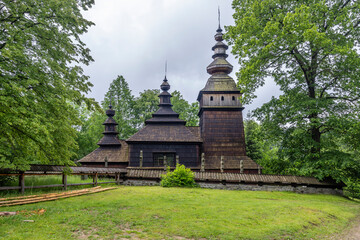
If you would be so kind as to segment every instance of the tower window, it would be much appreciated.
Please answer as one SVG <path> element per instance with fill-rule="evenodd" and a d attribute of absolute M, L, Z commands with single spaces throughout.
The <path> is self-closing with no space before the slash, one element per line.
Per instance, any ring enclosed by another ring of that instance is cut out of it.
<path fill-rule="evenodd" d="M 232 96 L 232 100 L 235 101 L 235 96 Z"/>
<path fill-rule="evenodd" d="M 210 101 L 213 101 L 213 96 L 210 96 Z"/>
<path fill-rule="evenodd" d="M 221 101 L 224 101 L 224 96 L 221 96 Z"/>

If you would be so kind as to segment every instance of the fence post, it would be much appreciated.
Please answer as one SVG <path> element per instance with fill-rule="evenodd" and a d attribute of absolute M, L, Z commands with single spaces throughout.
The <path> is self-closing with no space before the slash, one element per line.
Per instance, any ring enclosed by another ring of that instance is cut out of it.
<path fill-rule="evenodd" d="M 20 193 L 23 194 L 24 194 L 25 188 L 25 182 L 24 178 L 25 176 L 24 172 L 20 172 L 19 179 L 19 185 L 21 188 L 19 190 Z"/>
<path fill-rule="evenodd" d="M 98 174 L 96 171 L 94 178 L 93 176 L 93 185 L 96 186 L 97 186 Z"/>
<path fill-rule="evenodd" d="M 66 192 L 67 188 L 67 175 L 63 173 L 62 176 L 62 178 L 63 190 L 65 190 Z"/>
<path fill-rule="evenodd" d="M 119 185 L 120 181 L 120 175 L 119 177 L 120 174 L 119 173 L 115 173 L 115 177 L 116 185 Z"/>

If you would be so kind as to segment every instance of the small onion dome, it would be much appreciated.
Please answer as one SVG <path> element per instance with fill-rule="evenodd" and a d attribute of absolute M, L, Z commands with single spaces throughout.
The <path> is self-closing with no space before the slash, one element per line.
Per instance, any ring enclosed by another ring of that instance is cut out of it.
<path fill-rule="evenodd" d="M 170 88 L 170 86 L 167 79 L 166 80 L 166 75 L 165 77 L 162 84 L 160 86 L 161 90 L 166 91 L 167 92 Z"/>

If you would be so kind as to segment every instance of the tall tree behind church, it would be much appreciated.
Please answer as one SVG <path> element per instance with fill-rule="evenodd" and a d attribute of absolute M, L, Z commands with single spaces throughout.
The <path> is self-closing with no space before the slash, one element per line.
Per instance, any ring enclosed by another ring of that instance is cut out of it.
<path fill-rule="evenodd" d="M 137 132 L 137 122 L 135 108 L 135 99 L 130 90 L 127 82 L 122 76 L 118 76 L 110 85 L 108 92 L 105 95 L 103 103 L 102 101 L 102 106 L 104 110 L 108 109 L 111 102 L 112 107 L 116 112 L 114 119 L 118 124 L 117 129 L 119 133 L 119 139 L 126 139 L 132 135 Z"/>

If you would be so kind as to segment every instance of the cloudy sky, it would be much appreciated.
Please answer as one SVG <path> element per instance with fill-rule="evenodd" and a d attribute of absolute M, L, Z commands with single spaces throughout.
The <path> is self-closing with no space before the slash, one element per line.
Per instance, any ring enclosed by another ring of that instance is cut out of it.
<path fill-rule="evenodd" d="M 84 13 L 84 17 L 92 21 L 97 25 L 90 28 L 89 32 L 84 35 L 83 39 L 89 48 L 95 61 L 84 68 L 86 74 L 90 76 L 90 80 L 94 85 L 91 93 L 87 96 L 95 98 L 99 102 L 103 100 L 104 95 L 107 91 L 111 82 L 119 75 L 124 76 L 135 97 L 140 92 L 146 89 L 158 89 L 164 77 L 164 67 L 166 59 L 168 63 L 168 70 L 167 77 L 171 86 L 171 91 L 179 90 L 188 102 L 195 102 L 199 91 L 204 87 L 209 76 L 206 72 L 206 66 L 212 62 L 212 53 L 211 47 L 215 44 L 214 35 L 218 26 L 217 13 L 218 5 L 221 11 L 221 25 L 233 25 L 232 15 L 234 11 L 231 7 L 231 0 L 98 0 L 90 10 Z M 246 112 L 255 108 L 267 101 L 278 92 L 270 80 L 267 85 L 257 92 L 258 97 L 251 105 L 245 106 Z M 235 73 L 239 68 L 237 61 L 230 52 L 231 46 L 228 51 L 229 55 L 228 61 L 235 67 L 231 76 L 236 80 Z"/>

